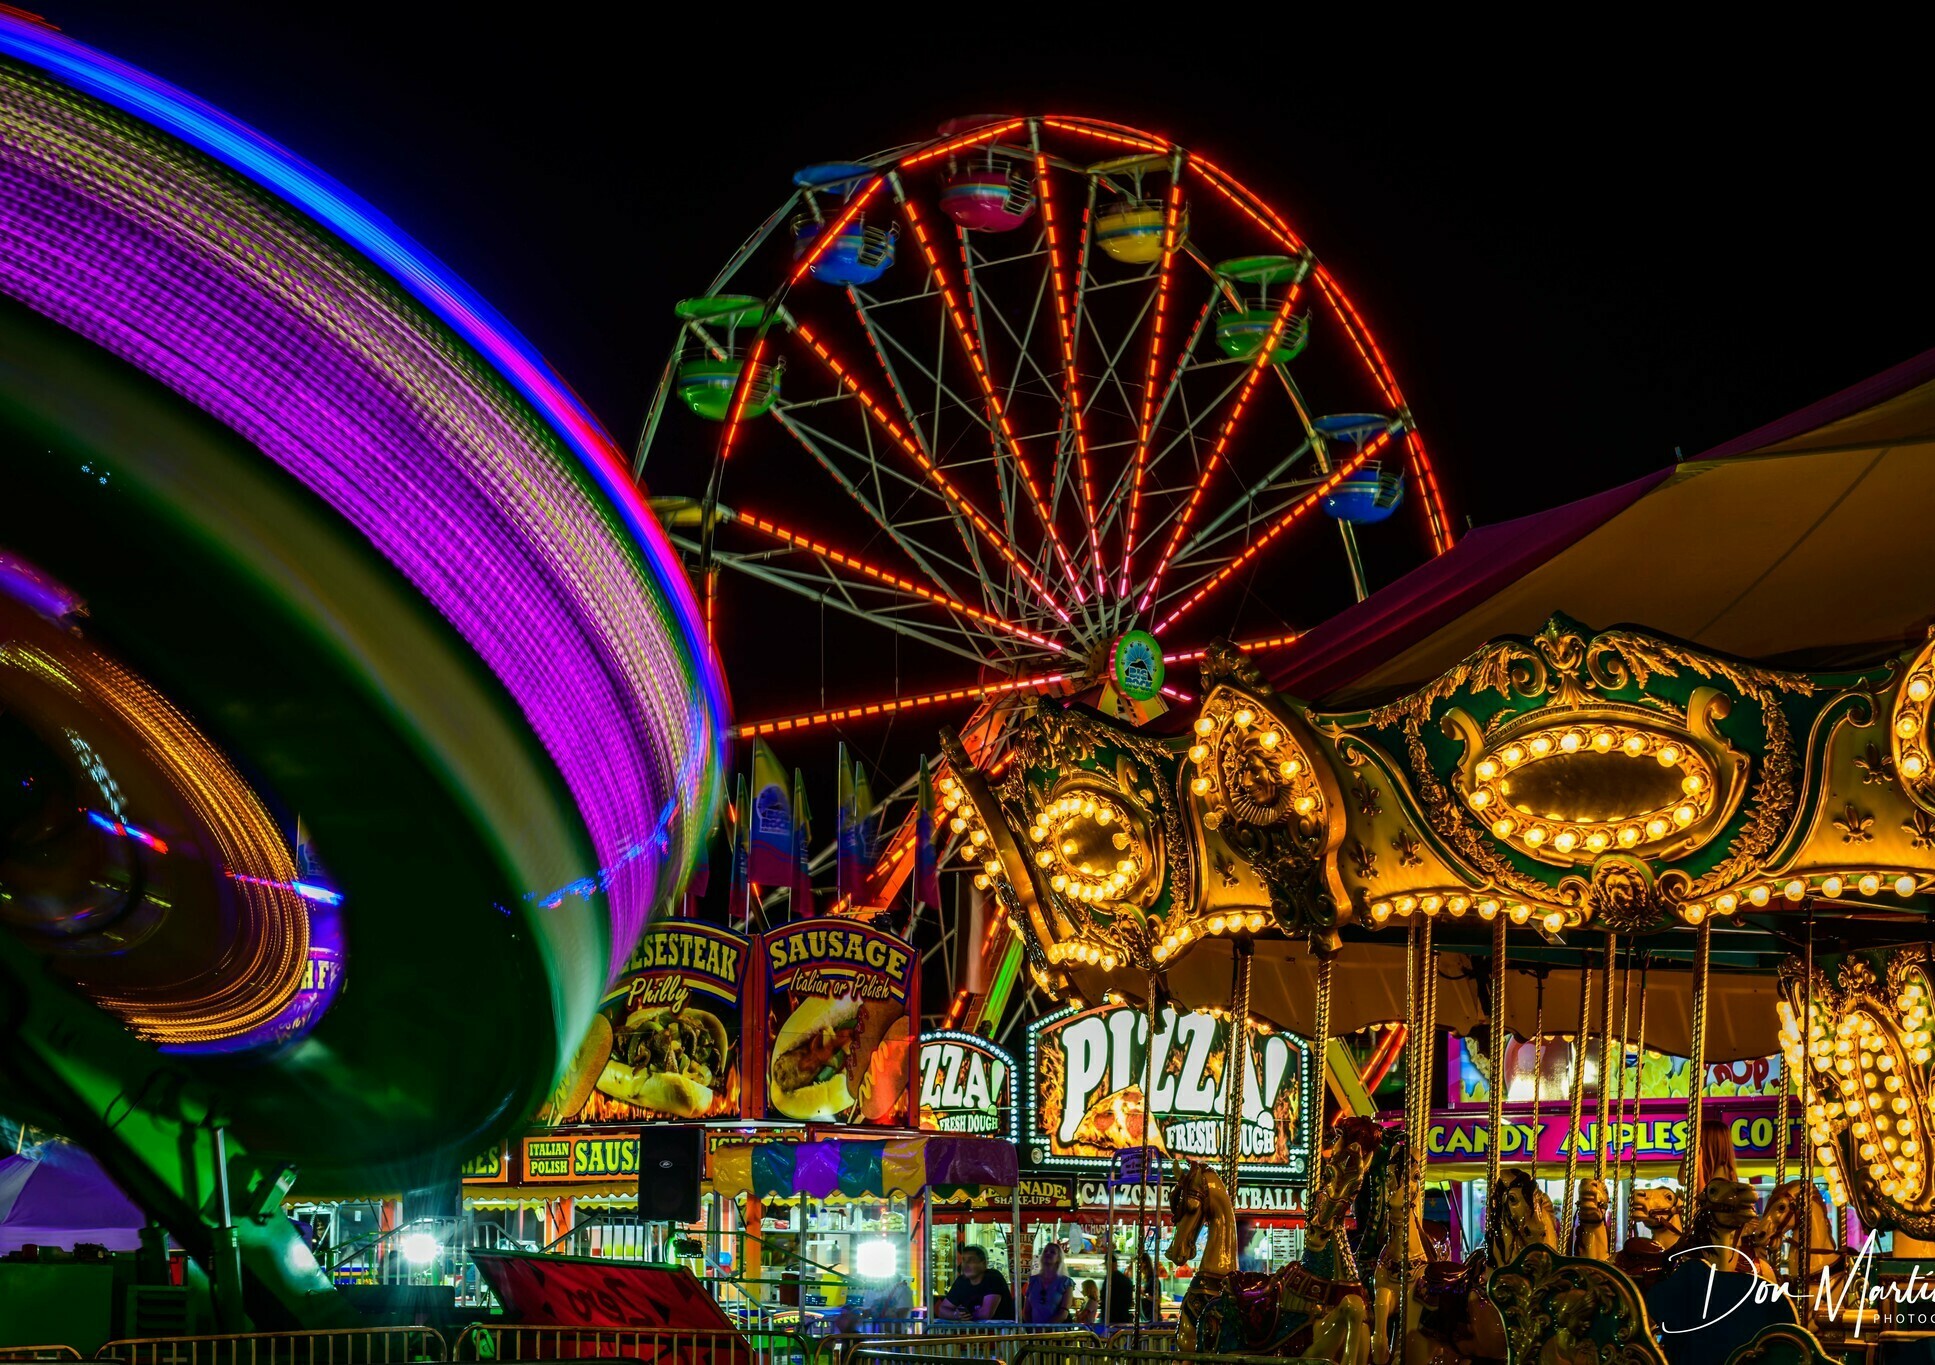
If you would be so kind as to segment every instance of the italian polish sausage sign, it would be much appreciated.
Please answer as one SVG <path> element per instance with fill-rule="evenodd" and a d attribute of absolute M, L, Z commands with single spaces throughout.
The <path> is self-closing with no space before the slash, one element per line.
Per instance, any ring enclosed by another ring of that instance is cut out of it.
<path fill-rule="evenodd" d="M 1053 1016 L 1029 1027 L 1030 1093 L 1027 1138 L 1043 1162 L 1074 1166 L 1103 1165 L 1116 1150 L 1147 1144 L 1179 1158 L 1216 1159 L 1225 1155 L 1227 1087 L 1232 1075 L 1229 1022 L 1205 1013 L 1178 1014 L 1172 1007 L 1159 1014 L 1154 1042 L 1154 1102 L 1145 1102 L 1148 1056 L 1148 1017 L 1136 1008 L 1117 1004 Z M 1286 1033 L 1250 1034 L 1243 1091 L 1240 1158 L 1244 1171 L 1298 1179 L 1306 1174 L 1316 1075 L 1312 1051 L 1305 1040 Z"/>
<path fill-rule="evenodd" d="M 911 1097 L 916 1078 L 919 960 L 913 948 L 903 941 L 850 921 L 814 918 L 763 935 L 759 944 L 765 963 L 765 1077 L 769 1118 L 911 1128 Z"/>

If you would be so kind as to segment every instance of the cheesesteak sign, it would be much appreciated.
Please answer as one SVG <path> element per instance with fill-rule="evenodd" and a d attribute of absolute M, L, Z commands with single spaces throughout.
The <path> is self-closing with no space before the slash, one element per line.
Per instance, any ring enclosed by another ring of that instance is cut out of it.
<path fill-rule="evenodd" d="M 1029 1027 L 1029 1143 L 1043 1163 L 1077 1166 L 1104 1165 L 1118 1149 L 1149 1144 L 1173 1156 L 1214 1159 L 1224 1156 L 1230 1023 L 1206 1013 L 1180 1014 L 1168 1007 L 1158 1017 L 1154 1048 L 1154 1103 L 1145 1105 L 1148 1020 L 1142 1011 L 1122 1004 L 1054 1015 Z M 1243 1089 L 1240 1160 L 1246 1172 L 1296 1178 L 1306 1174 L 1315 1072 L 1308 1043 L 1292 1034 L 1252 1032 Z M 1145 1108 L 1153 1112 L 1153 1124 L 1145 1123 Z"/>

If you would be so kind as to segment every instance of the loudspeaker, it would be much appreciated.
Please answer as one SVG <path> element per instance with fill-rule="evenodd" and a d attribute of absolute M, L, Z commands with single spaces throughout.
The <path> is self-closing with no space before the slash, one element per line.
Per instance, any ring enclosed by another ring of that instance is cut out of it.
<path fill-rule="evenodd" d="M 704 1130 L 697 1127 L 645 1126 L 639 1137 L 639 1175 L 638 1216 L 644 1221 L 665 1221 L 686 1224 L 697 1222 L 701 1216 L 700 1198 L 704 1164 Z"/>

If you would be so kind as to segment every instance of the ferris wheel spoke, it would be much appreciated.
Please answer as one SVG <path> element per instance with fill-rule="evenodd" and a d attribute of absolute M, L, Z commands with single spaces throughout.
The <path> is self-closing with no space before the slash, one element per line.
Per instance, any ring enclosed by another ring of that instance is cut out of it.
<path fill-rule="evenodd" d="M 1188 395 L 1179 388 L 1176 392 L 1176 401 L 1183 404 L 1182 420 L 1171 436 L 1152 452 L 1149 467 L 1151 474 L 1162 468 L 1174 455 L 1185 449 L 1194 450 L 1198 435 L 1242 387 L 1246 372 L 1228 360 L 1217 360 L 1191 366 L 1190 373 L 1197 374 L 1226 368 L 1230 375 L 1222 388 L 1213 392 L 1208 402 L 1197 413 L 1189 410 Z M 1125 489 L 1133 470 L 1125 463 L 1108 495 L 1109 514 L 1104 517 L 1103 530 L 1106 534 L 1126 509 Z M 1175 513 L 1171 512 L 1155 525 L 1158 532 Z"/>
<path fill-rule="evenodd" d="M 736 729 L 736 737 L 748 738 L 851 721 L 950 703 L 983 702 L 1017 694 L 1037 694 L 1064 691 L 1073 680 L 1071 673 L 1061 671 L 901 697 L 891 697 L 742 723 Z"/>
<path fill-rule="evenodd" d="M 1221 568 L 1154 627 L 1155 633 L 1161 633 L 1231 579 L 1293 524 L 1304 516 L 1351 474 L 1374 458 L 1392 438 L 1394 432 L 1387 430 L 1341 464 L 1327 477 L 1306 494 L 1271 520 L 1260 535 L 1239 554 Z"/>
<path fill-rule="evenodd" d="M 1031 469 L 1013 433 L 966 313 L 948 280 L 933 239 L 913 199 L 906 196 L 901 206 L 944 301 L 945 311 L 979 385 L 995 434 L 994 444 L 998 454 L 1005 451 L 1022 479 L 1032 506 L 1078 602 L 1087 596 L 1063 545 Z"/>
<path fill-rule="evenodd" d="M 795 323 L 795 334 L 844 386 L 859 400 L 875 422 L 942 492 L 948 503 L 969 520 L 992 548 L 1063 623 L 1070 622 L 1068 611 L 1040 579 L 1031 573 L 1015 549 L 925 452 L 920 443 L 898 424 L 891 414 L 827 348 L 803 321 Z"/>
<path fill-rule="evenodd" d="M 1229 407 L 1187 500 L 1174 520 L 1169 537 L 1138 604 L 1138 611 L 1146 611 L 1158 593 L 1163 575 L 1188 531 L 1210 482 L 1222 464 L 1232 439 L 1264 373 L 1277 367 L 1273 365 L 1273 357 L 1294 312 L 1298 299 L 1298 290 L 1294 286 L 1288 290 Z"/>
<path fill-rule="evenodd" d="M 860 573 L 868 578 L 932 605 L 943 608 L 973 621 L 984 628 L 1001 631 L 1043 648 L 1063 652 L 1067 650 L 1063 642 L 1044 636 L 1021 625 L 998 617 L 951 596 L 936 592 L 820 540 L 795 531 L 749 509 L 722 509 L 718 509 L 722 516 L 794 548 L 806 551 L 828 562 Z"/>
<path fill-rule="evenodd" d="M 1055 311 L 1059 350 L 1062 362 L 1061 428 L 1057 436 L 1058 466 L 1065 448 L 1074 453 L 1081 502 L 1098 598 L 1106 593 L 1092 471 L 1079 374 L 1076 365 L 1076 338 L 1081 305 L 1079 281 L 1087 266 L 1088 218 L 1085 214 L 1080 227 L 1075 297 L 1063 272 L 1060 225 L 1057 219 L 1048 159 L 1039 149 L 1038 133 L 1035 138 L 1036 193 L 1041 212 L 1046 258 L 1045 272 L 1050 283 Z"/>
<path fill-rule="evenodd" d="M 1147 459 L 1156 416 L 1162 347 L 1169 309 L 1169 291 L 1177 249 L 1183 201 L 1180 153 L 1174 153 L 1170 164 L 1171 181 L 1166 199 L 1162 227 L 1162 241 L 1137 430 L 1122 559 L 1117 588 L 1118 598 L 1129 597 Z"/>
<path fill-rule="evenodd" d="M 1001 655 L 991 655 L 974 646 L 988 642 L 980 633 L 953 628 L 947 636 L 858 600 L 851 593 L 852 585 L 824 571 L 808 573 L 786 568 L 761 556 L 724 552 L 714 549 L 712 563 L 716 566 L 890 630 L 931 648 L 956 655 L 982 667 L 1002 666 L 1008 661 Z M 674 544 L 696 553 L 699 544 L 687 537 L 673 537 Z"/>

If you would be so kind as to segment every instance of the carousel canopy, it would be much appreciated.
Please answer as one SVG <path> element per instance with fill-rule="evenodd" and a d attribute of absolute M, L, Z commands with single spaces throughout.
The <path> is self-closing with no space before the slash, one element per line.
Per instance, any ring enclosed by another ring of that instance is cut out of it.
<path fill-rule="evenodd" d="M 1632 622 L 1720 653 L 1801 667 L 1828 667 L 1921 637 L 1930 623 L 1935 571 L 1922 545 L 1935 511 L 1935 349 L 1873 378 L 1670 469 L 1545 513 L 1472 531 L 1454 549 L 1312 631 L 1278 658 L 1271 681 L 1282 691 L 1338 709 L 1393 695 L 1437 677 L 1488 639 L 1535 633 L 1554 611 L 1597 623 Z"/>

